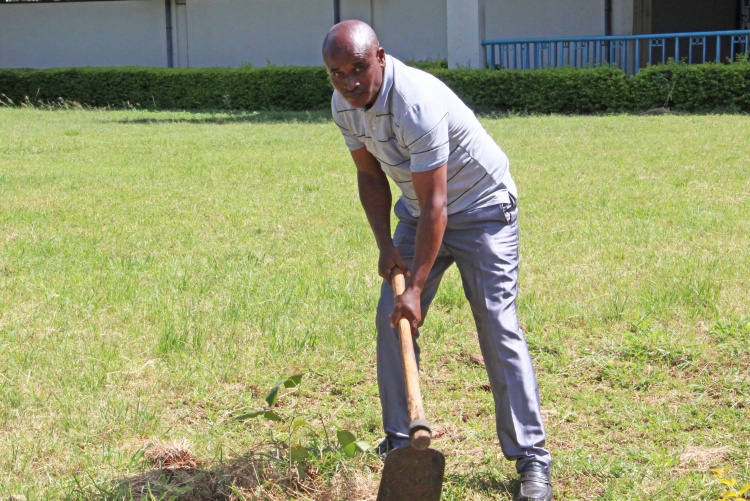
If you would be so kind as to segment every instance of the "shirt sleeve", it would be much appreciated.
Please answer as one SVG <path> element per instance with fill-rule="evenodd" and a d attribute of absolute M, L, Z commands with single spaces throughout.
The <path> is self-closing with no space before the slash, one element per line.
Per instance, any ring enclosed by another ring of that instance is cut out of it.
<path fill-rule="evenodd" d="M 404 143 L 410 152 L 411 158 L 411 172 L 422 172 L 432 170 L 448 162 L 449 149 L 448 112 L 441 106 L 420 104 L 412 107 L 406 112 L 401 125 Z"/>

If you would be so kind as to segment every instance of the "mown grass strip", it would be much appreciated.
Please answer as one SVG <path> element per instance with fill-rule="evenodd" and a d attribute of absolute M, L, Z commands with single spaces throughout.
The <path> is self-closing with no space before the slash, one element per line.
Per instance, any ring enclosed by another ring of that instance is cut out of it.
<path fill-rule="evenodd" d="M 377 483 L 378 460 L 370 455 L 319 454 L 301 484 L 283 487 L 290 470 L 268 470 L 265 485 L 255 456 L 289 441 L 289 429 L 272 422 L 231 419 L 262 407 L 268 390 L 291 374 L 307 374 L 299 389 L 280 394 L 274 412 L 311 424 L 294 431 L 294 440 L 321 452 L 340 428 L 374 445 L 381 435 L 374 365 L 374 310 L 377 297 L 376 249 L 357 199 L 353 166 L 336 128 L 324 114 L 202 113 L 4 108 L 0 116 L 0 497 L 23 495 L 28 499 L 56 499 L 144 485 L 161 486 L 145 453 L 154 442 L 188 441 L 207 478 L 239 479 L 234 488 L 242 495 L 316 497 L 312 489 L 366 493 Z M 750 258 L 750 151 L 746 145 L 747 116 L 663 116 L 521 117 L 482 120 L 509 155 L 520 192 L 522 253 L 520 314 L 536 364 L 560 499 L 718 499 L 723 488 L 708 470 L 728 466 L 739 485 L 750 481 L 747 407 L 750 396 L 750 320 L 747 303 Z M 513 466 L 502 459 L 494 434 L 493 408 L 483 369 L 470 358 L 478 351 L 470 312 L 462 296 L 458 273 L 449 272 L 424 328 L 422 370 L 426 412 L 440 429 L 436 445 L 447 454 L 446 499 L 494 499 L 515 488 Z M 207 480 L 198 475 L 184 485 L 205 490 Z M 213 492 L 233 493 L 227 484 L 219 482 Z"/>

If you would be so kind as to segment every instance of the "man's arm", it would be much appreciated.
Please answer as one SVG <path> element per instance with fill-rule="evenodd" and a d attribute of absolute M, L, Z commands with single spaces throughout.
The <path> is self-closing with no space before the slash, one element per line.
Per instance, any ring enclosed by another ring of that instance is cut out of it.
<path fill-rule="evenodd" d="M 400 267 L 408 277 L 409 273 L 408 267 L 393 243 L 391 232 L 390 216 L 392 197 L 388 180 L 378 161 L 366 148 L 362 147 L 356 150 L 351 151 L 351 155 L 357 169 L 358 188 L 360 200 L 376 240 L 380 255 L 378 265 L 378 271 L 381 277 L 390 282 L 393 268 Z"/>
<path fill-rule="evenodd" d="M 413 265 L 410 276 L 406 284 L 406 290 L 398 299 L 391 317 L 393 328 L 402 316 L 410 321 L 413 333 L 422 321 L 420 296 L 440 248 L 447 223 L 447 164 L 429 171 L 412 173 L 412 181 L 420 208 L 420 216 L 417 226 Z"/>

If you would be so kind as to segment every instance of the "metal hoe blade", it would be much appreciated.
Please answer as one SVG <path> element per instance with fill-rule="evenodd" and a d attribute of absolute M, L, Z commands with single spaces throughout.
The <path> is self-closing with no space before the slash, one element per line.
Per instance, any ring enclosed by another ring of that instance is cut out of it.
<path fill-rule="evenodd" d="M 420 451 L 409 446 L 393 450 L 386 457 L 377 498 L 377 501 L 439 501 L 441 493 L 445 464 L 445 460 L 443 454 L 432 448 Z"/>

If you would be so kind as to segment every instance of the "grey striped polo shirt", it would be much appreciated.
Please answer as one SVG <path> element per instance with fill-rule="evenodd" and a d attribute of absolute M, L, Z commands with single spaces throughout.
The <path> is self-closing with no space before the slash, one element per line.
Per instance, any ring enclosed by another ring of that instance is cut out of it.
<path fill-rule="evenodd" d="M 508 192 L 516 197 L 516 189 L 509 172 L 509 163 L 506 155 L 483 128 L 471 110 L 442 82 L 428 73 L 407 66 L 387 54 L 382 85 L 376 103 L 370 109 L 352 108 L 335 90 L 332 99 L 332 115 L 351 151 L 364 147 L 378 159 L 383 170 L 401 189 L 401 199 L 413 216 L 418 217 L 420 212 L 412 182 L 412 172 L 428 171 L 447 163 L 447 210 L 449 215 L 480 207 L 489 206 L 508 201 Z"/>

